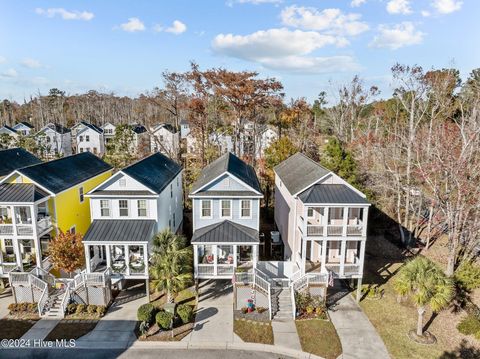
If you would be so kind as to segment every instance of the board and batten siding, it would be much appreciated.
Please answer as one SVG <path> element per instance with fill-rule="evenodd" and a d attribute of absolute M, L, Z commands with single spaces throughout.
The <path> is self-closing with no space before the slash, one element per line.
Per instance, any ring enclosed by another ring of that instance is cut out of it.
<path fill-rule="evenodd" d="M 227 174 L 222 175 L 222 176 L 203 188 L 201 192 L 208 191 L 253 191 L 244 185 L 234 178 Z"/>
<path fill-rule="evenodd" d="M 220 198 L 193 198 L 193 215 L 194 231 L 200 228 L 227 220 L 258 230 L 259 228 L 259 198 L 254 198 L 243 197 L 241 198 L 221 198 L 223 199 L 232 201 L 232 218 L 220 218 Z M 243 199 L 251 200 L 251 218 L 240 218 L 240 201 Z M 212 214 L 211 218 L 201 218 L 201 200 L 212 200 Z"/>

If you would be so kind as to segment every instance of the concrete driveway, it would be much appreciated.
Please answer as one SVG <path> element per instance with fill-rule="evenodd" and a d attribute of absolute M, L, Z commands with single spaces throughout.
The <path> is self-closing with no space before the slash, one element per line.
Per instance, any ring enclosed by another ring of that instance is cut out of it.
<path fill-rule="evenodd" d="M 233 288 L 230 280 L 213 280 L 201 282 L 199 286 L 199 301 L 195 321 L 194 329 L 190 335 L 183 339 L 192 343 L 204 343 L 221 341 L 230 343 L 234 341 L 233 324 Z"/>
<path fill-rule="evenodd" d="M 349 293 L 337 301 L 337 305 L 334 311 L 329 311 L 329 314 L 336 329 L 342 345 L 344 359 L 385 359 L 390 357 L 386 348 L 381 338 L 362 310 Z"/>

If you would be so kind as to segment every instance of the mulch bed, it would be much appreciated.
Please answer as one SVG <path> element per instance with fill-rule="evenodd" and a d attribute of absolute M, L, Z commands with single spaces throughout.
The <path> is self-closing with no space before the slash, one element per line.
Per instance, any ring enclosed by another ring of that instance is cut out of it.
<path fill-rule="evenodd" d="M 99 320 L 62 320 L 47 336 L 44 340 L 51 340 L 49 341 L 65 339 L 67 340 L 72 339 L 77 339 L 87 334 L 93 330 L 97 325 Z"/>
<path fill-rule="evenodd" d="M 423 335 L 422 336 L 418 336 L 415 330 L 412 330 L 408 332 L 408 336 L 409 338 L 417 343 L 427 345 L 431 345 L 436 343 L 437 341 L 436 337 L 427 331 L 424 331 Z"/>
<path fill-rule="evenodd" d="M 193 331 L 194 323 L 190 322 L 191 323 L 184 324 L 173 329 L 173 337 L 171 330 L 160 330 L 154 334 L 146 337 L 140 335 L 139 330 L 139 322 L 135 329 L 135 333 L 138 339 L 142 341 L 179 341 L 181 340 Z M 153 331 L 151 327 L 149 331 Z"/>
<path fill-rule="evenodd" d="M 234 310 L 234 317 L 235 319 L 248 320 L 260 322 L 270 322 L 269 315 L 269 311 L 267 310 L 261 313 L 257 312 L 259 311 L 254 311 L 250 313 L 244 313 L 240 310 Z"/>
<path fill-rule="evenodd" d="M 36 323 L 38 319 L 34 320 L 12 319 L 7 317 L 0 320 L 0 339 L 19 339 Z"/>

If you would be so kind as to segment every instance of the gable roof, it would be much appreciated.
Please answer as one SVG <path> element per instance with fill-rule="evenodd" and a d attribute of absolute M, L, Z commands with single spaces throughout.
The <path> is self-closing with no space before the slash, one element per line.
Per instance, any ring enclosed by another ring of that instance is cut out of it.
<path fill-rule="evenodd" d="M 224 173 L 227 172 L 236 177 L 255 190 L 261 193 L 260 185 L 254 169 L 232 153 L 228 152 L 217 159 L 202 169 L 201 173 L 197 181 L 193 184 L 191 192 L 192 194 L 200 189 Z"/>
<path fill-rule="evenodd" d="M 160 194 L 168 185 L 181 171 L 182 167 L 166 156 L 160 153 L 156 153 L 139 161 L 125 168 L 121 171 L 147 187 L 151 190 L 158 194 Z"/>
<path fill-rule="evenodd" d="M 228 220 L 227 220 L 197 229 L 192 236 L 191 243 L 259 243 L 259 232 L 256 230 Z"/>
<path fill-rule="evenodd" d="M 37 186 L 33 184 L 21 183 L 5 183 L 0 185 L 0 203 L 33 203 L 39 200 L 48 196 L 48 194 Z"/>
<path fill-rule="evenodd" d="M 48 162 L 35 165 L 16 170 L 20 173 L 53 193 L 58 193 L 83 182 L 113 168 L 110 165 L 103 161 L 93 154 L 88 152 L 78 154 L 69 156 Z"/>
<path fill-rule="evenodd" d="M 49 123 L 43 128 L 38 132 L 43 132 L 47 129 L 51 129 L 60 134 L 65 134 L 71 132 L 70 129 L 67 128 L 57 123 Z"/>
<path fill-rule="evenodd" d="M 140 134 L 146 132 L 147 130 L 143 125 L 135 124 L 137 125 L 132 125 L 132 131 L 135 133 Z"/>
<path fill-rule="evenodd" d="M 33 155 L 22 148 L 11 148 L 13 149 L 0 150 L 0 176 L 4 176 L 7 175 L 13 171 L 20 168 L 36 164 L 43 162 Z"/>
<path fill-rule="evenodd" d="M 274 169 L 275 173 L 279 176 L 281 180 L 291 194 L 294 195 L 301 191 L 331 172 L 327 169 L 300 152 L 298 152 L 279 164 Z"/>
<path fill-rule="evenodd" d="M 21 125 L 25 126 L 31 129 L 35 128 L 29 123 L 25 121 L 22 121 L 17 123 L 12 127 L 15 129 L 19 128 Z"/>
<path fill-rule="evenodd" d="M 16 130 L 13 128 L 5 124 L 6 125 L 1 126 L 0 129 L 3 128 L 4 128 L 10 131 L 11 132 L 16 133 Z"/>
<path fill-rule="evenodd" d="M 93 130 L 95 132 L 100 135 L 103 134 L 103 129 L 100 128 L 96 126 L 91 124 L 86 124 L 88 125 L 84 125 L 84 127 L 76 133 L 77 136 L 83 133 L 89 129 Z"/>
<path fill-rule="evenodd" d="M 76 127 L 80 125 L 82 125 L 87 128 L 89 128 L 100 134 L 103 133 L 103 129 L 98 126 L 94 125 L 95 124 L 88 123 L 84 121 L 81 121 L 80 123 L 75 126 Z M 80 132 L 84 131 L 82 130 L 78 131 Z"/>
<path fill-rule="evenodd" d="M 173 134 L 177 133 L 174 127 L 174 126 L 168 123 L 162 123 L 157 125 L 153 128 L 153 132 L 156 132 L 162 128 L 166 129 L 167 130 Z"/>
<path fill-rule="evenodd" d="M 333 204 L 331 203 L 340 204 L 368 204 L 368 201 L 363 197 L 346 185 L 342 184 L 315 184 L 302 193 L 298 196 L 302 201 L 304 203 L 316 203 Z"/>

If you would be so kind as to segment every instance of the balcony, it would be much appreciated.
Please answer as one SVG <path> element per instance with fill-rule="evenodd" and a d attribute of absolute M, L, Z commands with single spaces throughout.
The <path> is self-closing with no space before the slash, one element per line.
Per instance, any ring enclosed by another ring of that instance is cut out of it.
<path fill-rule="evenodd" d="M 327 228 L 327 235 L 330 236 L 341 236 L 343 233 L 343 226 L 339 225 L 328 225 Z"/>
<path fill-rule="evenodd" d="M 324 232 L 324 226 L 320 225 L 309 225 L 311 224 L 307 225 L 307 236 L 323 236 Z"/>
<path fill-rule="evenodd" d="M 14 228 L 13 224 L 0 224 L 0 235 L 13 235 L 14 232 Z"/>
<path fill-rule="evenodd" d="M 15 225 L 13 224 L 0 224 L 0 235 L 6 236 L 10 236 L 15 234 L 15 232 L 17 236 L 32 236 L 34 232 L 33 224 L 24 223 Z M 46 231 L 52 227 L 52 223 L 51 218 L 48 216 L 40 219 L 36 222 L 37 230 L 37 234 L 40 234 Z"/>

